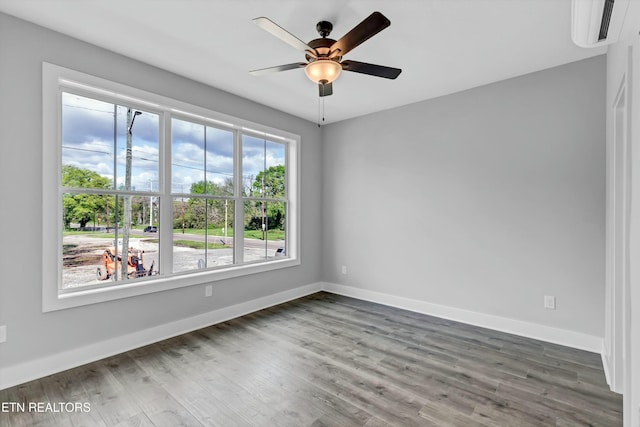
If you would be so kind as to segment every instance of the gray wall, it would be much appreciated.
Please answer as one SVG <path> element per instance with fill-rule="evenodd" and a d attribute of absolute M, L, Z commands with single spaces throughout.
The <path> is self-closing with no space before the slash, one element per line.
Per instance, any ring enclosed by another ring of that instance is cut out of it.
<path fill-rule="evenodd" d="M 602 57 L 571 64 L 457 94 L 323 127 L 320 132 L 314 124 L 4 15 L 0 13 L 0 191 L 2 198 L 0 213 L 0 325 L 8 325 L 9 341 L 0 345 L 0 363 L 5 366 L 94 343 L 322 280 L 450 306 L 602 336 L 604 281 L 604 145 L 605 63 Z M 302 135 L 301 199 L 302 266 L 215 283 L 214 298 L 203 298 L 202 285 L 95 305 L 43 314 L 41 310 L 41 286 L 43 279 L 41 269 L 42 214 L 41 135 L 41 66 L 42 60 Z M 542 295 L 553 294 L 559 299 L 556 312 L 542 309 Z M 346 276 L 339 272 L 343 264 L 349 269 Z"/>
<path fill-rule="evenodd" d="M 6 366 L 105 340 L 245 301 L 319 281 L 321 252 L 319 246 L 321 221 L 317 214 L 320 208 L 321 174 L 321 133 L 314 124 L 197 83 L 8 16 L 0 13 L 0 192 L 2 196 L 0 215 L 0 325 L 8 325 L 8 341 L 0 346 L 0 366 Z M 43 61 L 49 62 L 252 121 L 283 129 L 301 135 L 301 203 L 302 263 L 299 267 L 214 283 L 214 297 L 205 299 L 203 286 L 197 286 L 78 308 L 43 314 L 41 308 L 42 281 L 53 280 L 42 276 L 41 266 L 42 218 L 42 83 L 41 69 Z"/>
<path fill-rule="evenodd" d="M 323 271 L 325 281 L 593 335 L 603 337 L 605 194 L 605 58 L 601 56 L 467 91 L 327 126 L 323 130 Z M 543 295 L 557 296 L 557 311 L 543 310 Z M 341 265 L 346 265 L 348 275 L 341 274 Z"/>

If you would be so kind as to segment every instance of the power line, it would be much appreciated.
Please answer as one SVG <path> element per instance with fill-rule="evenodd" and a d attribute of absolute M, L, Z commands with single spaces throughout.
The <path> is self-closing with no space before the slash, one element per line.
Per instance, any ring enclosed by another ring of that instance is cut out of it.
<path fill-rule="evenodd" d="M 62 104 L 63 106 L 71 108 L 74 108 L 86 110 L 99 112 L 104 113 L 106 113 L 112 116 L 113 116 L 113 111 L 107 111 L 94 108 L 78 106 L 74 105 L 66 104 Z"/>
<path fill-rule="evenodd" d="M 204 171 L 221 175 L 232 177 L 234 176 L 233 172 L 228 172 L 220 170 L 212 169 L 204 169 L 197 167 L 189 166 L 181 164 L 176 163 L 172 163 L 171 166 L 178 167 L 193 170 L 204 172 Z M 112 155 L 114 153 L 110 152 L 87 149 L 63 145 L 62 148 L 78 151 L 95 153 L 100 154 Z M 159 161 L 158 159 L 154 159 L 143 157 L 137 156 L 133 156 L 134 159 L 158 163 Z M 245 179 L 250 179 L 253 175 L 241 175 Z"/>
<path fill-rule="evenodd" d="M 72 150 L 87 152 L 97 153 L 102 154 L 106 154 L 110 155 L 113 153 L 109 152 L 101 151 L 96 150 L 86 149 L 68 146 L 63 145 L 62 148 Z"/>
<path fill-rule="evenodd" d="M 204 169 L 197 167 L 189 166 L 176 163 L 172 163 L 172 166 L 180 167 L 182 168 L 200 171 L 204 172 L 204 171 L 212 173 L 215 173 L 232 177 L 235 175 L 231 172 L 231 173 L 213 169 Z"/>
<path fill-rule="evenodd" d="M 63 144 L 62 148 L 68 149 L 71 150 L 101 154 L 113 155 L 113 154 L 110 150 L 109 152 L 105 151 L 94 150 L 81 148 L 69 146 L 64 146 Z M 158 159 L 154 159 L 138 156 L 133 156 L 134 159 L 147 161 L 157 163 L 160 161 Z"/>

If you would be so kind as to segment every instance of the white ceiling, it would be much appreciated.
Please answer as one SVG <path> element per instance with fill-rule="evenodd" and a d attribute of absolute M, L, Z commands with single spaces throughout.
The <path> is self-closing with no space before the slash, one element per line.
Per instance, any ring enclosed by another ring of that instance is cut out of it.
<path fill-rule="evenodd" d="M 318 120 L 318 89 L 299 69 L 258 77 L 248 75 L 249 70 L 302 61 L 303 54 L 252 24 L 253 17 L 266 16 L 306 42 L 319 37 L 314 27 L 319 20 L 330 20 L 335 26 L 330 38 L 338 39 L 376 9 L 391 20 L 391 26 L 347 54 L 346 59 L 402 68 L 404 72 L 394 81 L 345 71 L 334 83 L 334 95 L 325 98 L 325 124 L 452 93 L 601 54 L 605 48 L 589 49 L 578 48 L 571 42 L 571 0 L 325 0 L 321 1 L 281 0 L 0 0 L 1 11 L 88 42 L 314 122 Z"/>

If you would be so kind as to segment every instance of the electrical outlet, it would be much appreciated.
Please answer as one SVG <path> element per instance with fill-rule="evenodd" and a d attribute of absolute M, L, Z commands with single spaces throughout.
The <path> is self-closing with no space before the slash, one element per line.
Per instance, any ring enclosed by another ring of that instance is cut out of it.
<path fill-rule="evenodd" d="M 0 343 L 6 342 L 7 340 L 7 327 L 6 325 L 2 325 L 1 327 L 0 325 Z"/>
<path fill-rule="evenodd" d="M 550 309 L 555 310 L 556 308 L 556 301 L 555 296 L 544 295 L 544 308 L 546 309 Z"/>
<path fill-rule="evenodd" d="M 212 285 L 207 285 L 205 288 L 205 297 L 211 297 L 212 295 Z"/>
<path fill-rule="evenodd" d="M 347 273 L 347 268 L 344 264 L 341 268 L 341 271 L 343 275 L 346 275 Z"/>

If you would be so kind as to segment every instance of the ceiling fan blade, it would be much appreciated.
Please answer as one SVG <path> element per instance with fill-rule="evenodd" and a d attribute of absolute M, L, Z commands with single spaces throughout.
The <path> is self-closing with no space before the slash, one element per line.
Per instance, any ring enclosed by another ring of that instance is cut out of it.
<path fill-rule="evenodd" d="M 319 89 L 319 96 L 321 97 L 328 96 L 333 94 L 332 83 L 330 82 L 331 83 L 321 84 L 318 85 Z"/>
<path fill-rule="evenodd" d="M 308 64 L 304 63 L 292 63 L 278 66 L 255 70 L 249 71 L 250 74 L 256 76 L 260 76 L 277 72 L 283 71 L 300 68 L 303 68 Z"/>
<path fill-rule="evenodd" d="M 381 13 L 376 11 L 366 18 L 360 23 L 331 46 L 332 57 L 343 56 L 350 51 L 384 29 L 390 26 L 390 21 L 383 15 Z"/>
<path fill-rule="evenodd" d="M 317 52 L 312 48 L 292 34 L 269 19 L 265 17 L 260 17 L 253 19 L 253 22 L 261 28 L 293 47 L 303 52 L 310 53 L 312 57 L 317 57 Z"/>
<path fill-rule="evenodd" d="M 402 71 L 401 69 L 389 67 L 373 64 L 348 60 L 344 60 L 346 61 L 341 62 L 342 68 L 344 70 L 390 79 L 395 79 Z"/>

